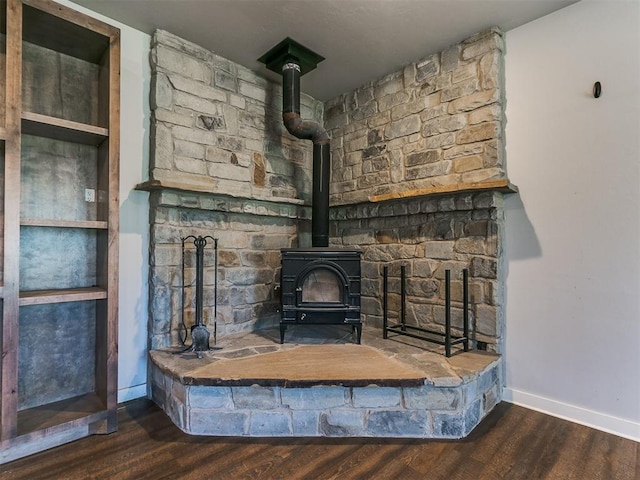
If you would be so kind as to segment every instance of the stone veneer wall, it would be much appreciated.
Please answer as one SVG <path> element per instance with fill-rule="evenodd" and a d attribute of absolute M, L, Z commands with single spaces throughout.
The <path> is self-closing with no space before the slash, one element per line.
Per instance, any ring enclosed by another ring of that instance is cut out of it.
<path fill-rule="evenodd" d="M 222 335 L 271 324 L 280 318 L 276 311 L 279 301 L 275 295 L 281 248 L 303 246 L 309 234 L 309 204 L 311 188 L 312 147 L 310 142 L 303 142 L 287 134 L 281 122 L 281 87 L 211 52 L 164 31 L 157 31 L 153 36 L 151 52 L 152 78 L 151 96 L 152 128 L 150 179 L 147 188 L 151 190 L 150 307 L 150 343 L 152 348 L 177 344 L 182 301 L 181 238 L 191 235 L 210 235 L 219 239 L 218 333 Z M 205 321 L 212 331 L 213 315 L 213 260 L 210 250 L 205 257 Z M 321 122 L 323 118 L 323 104 L 303 94 L 301 101 L 302 116 Z M 195 275 L 192 248 L 188 251 L 184 283 L 192 286 Z M 191 326 L 194 316 L 193 289 L 187 288 L 186 325 Z"/>
<path fill-rule="evenodd" d="M 483 182 L 507 179 L 504 161 L 504 96 L 503 37 L 497 29 L 491 29 L 332 100 L 325 104 L 325 125 L 332 137 L 331 226 L 332 245 L 362 247 L 363 253 L 362 313 L 367 324 L 380 325 L 382 312 L 380 301 L 382 267 L 390 265 L 391 316 L 396 320 L 399 307 L 399 265 L 407 265 L 407 319 L 411 324 L 439 329 L 444 320 L 444 269 L 452 269 L 454 307 L 454 325 L 460 325 L 460 308 L 462 268 L 469 268 L 473 318 L 478 339 L 488 343 L 489 350 L 499 350 L 502 320 L 502 293 L 501 262 L 503 207 L 500 193 L 453 193 L 442 196 L 423 196 L 431 189 L 468 187 Z"/>
<path fill-rule="evenodd" d="M 331 202 L 336 206 L 370 201 L 376 195 L 410 191 L 435 186 L 473 183 L 493 179 L 507 179 L 504 164 L 504 71 L 503 58 L 504 42 L 500 31 L 493 29 L 474 36 L 439 53 L 431 55 L 396 72 L 328 101 L 325 106 L 325 126 L 331 134 L 332 160 Z"/>
<path fill-rule="evenodd" d="M 362 320 L 368 325 L 382 327 L 382 272 L 385 265 L 389 270 L 389 323 L 399 322 L 400 302 L 400 265 L 406 267 L 406 320 L 408 324 L 444 333 L 445 306 L 445 270 L 451 270 L 452 322 L 455 334 L 462 334 L 462 270 L 469 269 L 470 320 L 474 338 L 488 344 L 488 350 L 499 351 L 503 320 L 502 307 L 503 289 L 499 271 L 503 225 L 503 205 L 501 193 L 479 192 L 454 195 L 405 199 L 376 204 L 337 207 L 332 210 L 335 240 L 345 246 L 358 245 L 363 252 L 361 288 Z"/>

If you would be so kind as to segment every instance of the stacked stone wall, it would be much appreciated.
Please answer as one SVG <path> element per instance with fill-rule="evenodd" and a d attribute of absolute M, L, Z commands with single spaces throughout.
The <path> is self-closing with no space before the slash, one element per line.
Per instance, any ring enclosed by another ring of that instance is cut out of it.
<path fill-rule="evenodd" d="M 373 196 L 445 185 L 465 184 L 505 178 L 503 127 L 504 120 L 503 39 L 499 30 L 493 29 L 474 36 L 441 52 L 431 55 L 400 70 L 328 101 L 325 106 L 325 124 L 332 138 L 332 161 L 331 204 L 338 205 L 366 202 Z"/>
<path fill-rule="evenodd" d="M 332 136 L 331 225 L 331 243 L 337 246 L 358 246 L 363 250 L 362 311 L 366 324 L 380 326 L 382 322 L 382 268 L 389 266 L 389 317 L 392 322 L 398 321 L 400 306 L 400 265 L 406 266 L 407 324 L 442 331 L 444 322 L 445 270 L 452 270 L 453 328 L 462 330 L 462 269 L 469 269 L 470 278 L 471 318 L 475 338 L 487 344 L 487 349 L 499 351 L 503 325 L 502 231 L 503 213 L 502 194 L 495 191 L 424 196 L 427 191 L 472 191 L 484 182 L 507 179 L 504 158 L 504 121 L 503 38 L 499 30 L 491 29 L 409 65 L 398 71 L 325 103 L 325 125 Z"/>
<path fill-rule="evenodd" d="M 445 303 L 445 269 L 451 272 L 452 325 L 456 334 L 462 334 L 463 269 L 468 269 L 469 275 L 470 321 L 474 339 L 487 343 L 488 349 L 494 351 L 499 349 L 502 320 L 502 285 L 500 277 L 501 238 L 503 227 L 502 194 L 483 192 L 398 200 L 377 204 L 371 203 L 333 208 L 331 212 L 332 237 L 334 244 L 346 247 L 357 246 L 363 251 L 362 261 L 361 300 L 363 320 L 367 325 L 382 327 L 383 267 L 388 267 L 388 314 L 390 323 L 397 323 L 400 318 L 400 268 L 405 265 L 406 319 L 408 324 L 444 333 Z"/>
<path fill-rule="evenodd" d="M 150 198 L 151 239 L 150 256 L 150 332 L 152 348 L 179 344 L 184 303 L 184 322 L 188 329 L 194 322 L 194 300 L 195 258 L 192 244 L 186 243 L 185 274 L 182 279 L 182 239 L 190 235 L 212 236 L 218 239 L 218 266 L 217 325 L 219 336 L 274 324 L 278 319 L 275 287 L 279 282 L 280 249 L 307 245 L 309 234 L 309 205 L 311 194 L 312 144 L 290 136 L 282 125 L 281 114 L 282 95 L 280 86 L 247 69 L 167 32 L 157 31 L 153 37 L 151 48 L 152 81 L 150 98 L 152 110 L 150 184 L 154 186 Z M 214 261 L 212 251 L 205 249 L 204 322 L 213 332 L 214 312 Z M 323 104 L 303 94 L 301 100 L 302 116 L 320 122 L 323 118 Z"/>
<path fill-rule="evenodd" d="M 265 200 L 310 199 L 312 147 L 310 142 L 302 142 L 287 134 L 281 120 L 282 93 L 280 85 L 270 81 L 241 66 L 167 32 L 157 31 L 153 36 L 151 52 L 152 80 L 151 92 L 152 126 L 152 151 L 150 163 L 150 179 L 171 182 L 224 194 Z M 301 112 L 307 118 L 323 122 L 323 104 L 305 95 L 301 96 Z"/>
<path fill-rule="evenodd" d="M 408 265 L 408 320 L 417 325 L 442 328 L 444 268 L 453 270 L 454 325 L 459 327 L 461 268 L 468 268 L 471 274 L 472 314 L 478 338 L 499 351 L 502 320 L 502 206 L 500 193 L 452 194 L 436 197 L 417 197 L 429 187 L 475 185 L 479 182 L 506 178 L 503 133 L 504 122 L 503 39 L 499 30 L 491 29 L 324 104 L 304 95 L 301 99 L 302 117 L 324 123 L 332 138 L 331 245 L 363 248 L 363 319 L 371 325 L 381 325 L 381 272 L 384 265 L 391 267 L 391 317 L 398 317 L 399 265 Z M 192 264 L 181 277 L 181 239 L 189 235 L 212 235 L 219 239 L 218 332 L 223 335 L 272 324 L 278 320 L 275 286 L 279 283 L 280 248 L 309 245 L 312 144 L 289 136 L 281 124 L 281 87 L 209 51 L 160 30 L 154 34 L 151 53 L 152 75 L 151 103 L 153 115 L 150 181 L 171 186 L 151 193 L 151 302 L 150 309 L 152 348 L 177 344 L 183 284 L 189 286 L 193 278 Z M 205 312 L 211 312 L 213 304 L 211 269 L 208 262 Z M 377 202 L 375 196 L 402 194 L 402 199 Z M 186 325 L 193 322 L 193 306 L 187 302 Z"/>
<path fill-rule="evenodd" d="M 206 246 L 204 252 L 203 321 L 213 333 L 215 314 L 217 306 L 217 334 L 224 335 L 276 325 L 279 320 L 279 301 L 275 286 L 280 283 L 280 248 L 293 246 L 301 231 L 305 230 L 309 213 L 306 207 L 253 200 L 225 197 L 216 198 L 205 194 L 164 191 L 153 194 L 151 200 L 151 277 L 150 332 L 152 348 L 178 345 L 184 335 L 183 320 L 187 328 L 195 323 L 195 248 L 191 239 L 185 242 L 184 255 L 184 278 L 182 239 L 187 235 L 218 238 L 217 298 L 213 241 Z"/>

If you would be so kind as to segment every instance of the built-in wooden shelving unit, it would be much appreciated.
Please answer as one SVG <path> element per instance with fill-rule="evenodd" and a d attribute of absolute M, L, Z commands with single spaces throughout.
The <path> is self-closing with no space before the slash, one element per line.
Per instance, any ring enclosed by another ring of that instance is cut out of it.
<path fill-rule="evenodd" d="M 0 398 L 0 464 L 91 434 L 116 431 L 117 385 L 117 308 L 119 133 L 119 86 L 120 46 L 118 29 L 49 0 L 0 0 L 0 97 L 7 100 L 0 105 L 0 302 L 2 318 L 2 346 Z"/>

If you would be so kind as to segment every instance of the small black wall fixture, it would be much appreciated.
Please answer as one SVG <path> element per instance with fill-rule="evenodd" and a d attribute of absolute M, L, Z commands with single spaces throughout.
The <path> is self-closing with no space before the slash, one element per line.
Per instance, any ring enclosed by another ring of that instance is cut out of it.
<path fill-rule="evenodd" d="M 601 96 L 602 88 L 601 83 L 598 81 L 596 81 L 593 87 L 593 94 L 594 98 L 598 98 Z"/>

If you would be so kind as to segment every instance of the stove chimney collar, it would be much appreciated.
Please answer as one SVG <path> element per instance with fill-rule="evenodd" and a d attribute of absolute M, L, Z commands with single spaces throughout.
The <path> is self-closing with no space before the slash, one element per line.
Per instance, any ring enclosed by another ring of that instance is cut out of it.
<path fill-rule="evenodd" d="M 296 63 L 300 68 L 302 75 L 314 70 L 321 61 L 325 60 L 325 58 L 297 42 L 289 37 L 284 39 L 257 60 L 265 64 L 268 69 L 281 75 L 283 66 L 288 63 Z"/>

